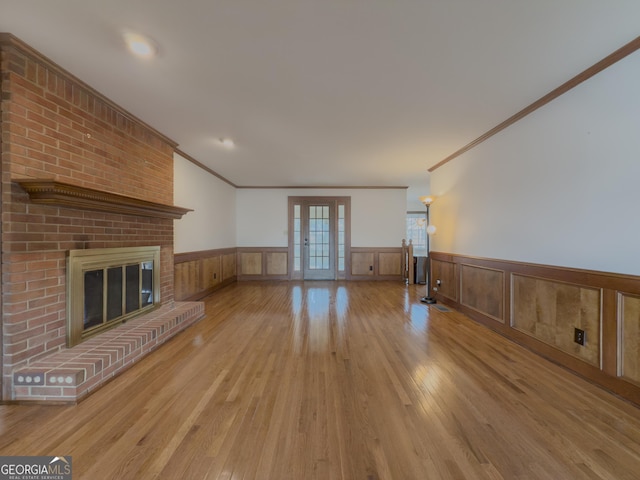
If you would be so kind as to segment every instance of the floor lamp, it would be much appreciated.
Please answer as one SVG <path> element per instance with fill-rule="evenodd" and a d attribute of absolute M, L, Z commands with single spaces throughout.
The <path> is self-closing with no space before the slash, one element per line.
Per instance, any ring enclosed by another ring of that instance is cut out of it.
<path fill-rule="evenodd" d="M 427 254 L 426 271 L 426 296 L 420 299 L 422 303 L 431 304 L 437 303 L 436 299 L 431 296 L 431 262 L 429 240 L 430 235 L 435 232 L 435 226 L 430 225 L 430 221 L 429 212 L 430 206 L 434 199 L 434 196 L 424 196 L 419 199 L 425 205 L 426 211 L 426 250 Z"/>

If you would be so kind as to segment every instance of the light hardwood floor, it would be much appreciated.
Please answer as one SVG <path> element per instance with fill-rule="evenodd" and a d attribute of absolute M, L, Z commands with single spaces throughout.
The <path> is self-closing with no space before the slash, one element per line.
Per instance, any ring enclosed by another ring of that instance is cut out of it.
<path fill-rule="evenodd" d="M 431 479 L 600 479 L 640 479 L 640 409 L 567 372 L 455 312 L 443 312 L 419 302 L 425 286 L 383 282 L 356 282 L 258 283 L 248 282 L 227 287 L 206 299 L 206 317 L 76 406 L 0 406 L 0 455 L 72 455 L 74 480 L 131 479 Z"/>

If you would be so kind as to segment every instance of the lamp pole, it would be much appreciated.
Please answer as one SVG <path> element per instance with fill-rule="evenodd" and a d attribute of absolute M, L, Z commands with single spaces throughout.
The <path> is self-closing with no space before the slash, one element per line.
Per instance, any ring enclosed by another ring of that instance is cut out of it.
<path fill-rule="evenodd" d="M 426 210 L 426 249 L 427 253 L 426 272 L 426 296 L 420 299 L 422 303 L 431 304 L 437 303 L 436 299 L 431 296 L 431 267 L 430 244 L 430 240 L 429 238 L 431 233 L 429 212 L 430 206 L 434 198 L 430 195 L 425 197 L 420 197 L 420 199 L 425 206 Z"/>

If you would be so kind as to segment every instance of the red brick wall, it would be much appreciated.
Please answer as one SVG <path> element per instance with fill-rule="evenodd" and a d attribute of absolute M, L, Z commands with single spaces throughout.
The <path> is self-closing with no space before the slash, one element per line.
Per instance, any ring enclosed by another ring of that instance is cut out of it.
<path fill-rule="evenodd" d="M 12 370 L 64 346 L 65 341 L 66 303 L 65 255 L 69 249 L 154 245 L 161 245 L 161 303 L 173 302 L 173 220 L 100 212 L 30 203 L 28 196 L 13 180 L 29 178 L 48 179 L 169 205 L 173 205 L 173 152 L 175 144 L 138 120 L 83 83 L 16 39 L 5 35 L 0 37 L 1 102 L 2 162 L 2 357 L 3 365 L 2 400 L 10 399 Z"/>

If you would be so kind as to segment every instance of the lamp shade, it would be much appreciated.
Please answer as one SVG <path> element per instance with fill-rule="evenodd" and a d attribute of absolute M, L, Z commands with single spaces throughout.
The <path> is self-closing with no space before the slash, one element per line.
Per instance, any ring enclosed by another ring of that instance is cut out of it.
<path fill-rule="evenodd" d="M 434 200 L 436 198 L 430 195 L 428 196 L 423 196 L 419 197 L 419 199 L 425 206 L 429 206 Z"/>

